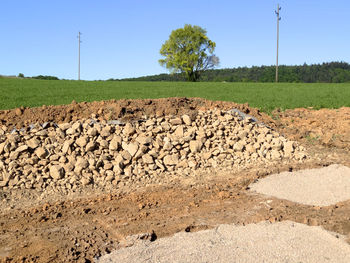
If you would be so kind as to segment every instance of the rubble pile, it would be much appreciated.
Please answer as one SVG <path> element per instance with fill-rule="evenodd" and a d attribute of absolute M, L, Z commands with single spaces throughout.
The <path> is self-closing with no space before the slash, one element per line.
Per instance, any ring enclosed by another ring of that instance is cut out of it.
<path fill-rule="evenodd" d="M 189 176 L 196 172 L 208 169 L 241 168 L 253 163 L 257 165 L 280 160 L 285 158 L 299 160 L 306 158 L 305 149 L 293 141 L 289 141 L 271 129 L 258 123 L 256 119 L 249 117 L 242 117 L 238 111 L 207 110 L 198 112 L 196 116 L 189 115 L 157 117 L 151 116 L 135 122 L 122 123 L 118 121 L 106 121 L 98 122 L 92 119 L 87 119 L 63 124 L 47 123 L 43 125 L 36 124 L 24 129 L 11 131 L 5 126 L 0 129 L 0 189 L 6 190 L 17 189 L 34 189 L 43 190 L 48 188 L 60 191 L 73 191 L 79 187 L 94 185 L 115 187 L 128 182 L 147 182 L 160 176 L 174 176 L 178 174 Z"/>

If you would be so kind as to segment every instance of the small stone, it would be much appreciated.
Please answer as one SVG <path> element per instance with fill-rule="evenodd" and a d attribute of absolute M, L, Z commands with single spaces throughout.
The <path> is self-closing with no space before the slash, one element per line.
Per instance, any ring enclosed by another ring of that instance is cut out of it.
<path fill-rule="evenodd" d="M 82 127 L 80 122 L 76 122 L 71 126 L 73 127 L 71 127 L 73 131 L 80 131 L 81 127 Z"/>
<path fill-rule="evenodd" d="M 58 126 L 62 131 L 66 131 L 67 129 L 71 128 L 71 124 L 67 123 L 62 123 L 64 124 L 59 124 Z"/>
<path fill-rule="evenodd" d="M 88 141 L 87 137 L 83 136 L 84 137 L 81 137 L 76 140 L 76 144 L 81 147 L 83 148 L 84 147 L 87 145 Z"/>
<path fill-rule="evenodd" d="M 233 147 L 233 150 L 237 152 L 242 152 L 244 150 L 245 146 L 243 142 L 242 141 L 238 141 L 240 142 L 235 143 Z"/>
<path fill-rule="evenodd" d="M 147 154 L 146 154 L 142 156 L 142 159 L 145 164 L 153 164 L 154 162 L 153 157 L 151 155 Z"/>
<path fill-rule="evenodd" d="M 62 152 L 63 154 L 67 154 L 70 149 L 70 145 L 74 142 L 71 140 L 67 141 L 65 141 L 62 148 Z"/>
<path fill-rule="evenodd" d="M 135 156 L 136 153 L 139 147 L 140 146 L 136 143 L 131 143 L 127 145 L 125 150 L 129 153 L 132 157 Z"/>
<path fill-rule="evenodd" d="M 187 115 L 183 115 L 182 118 L 183 122 L 187 125 L 189 126 L 193 123 L 192 122 L 191 118 Z"/>
<path fill-rule="evenodd" d="M 41 159 L 45 158 L 47 157 L 49 153 L 48 152 L 45 148 L 41 147 L 39 149 L 38 147 L 35 151 L 35 154 Z"/>
<path fill-rule="evenodd" d="M 113 138 L 110 143 L 109 146 L 109 150 L 117 150 L 119 149 L 121 144 L 120 141 L 122 140 L 114 138 Z"/>
<path fill-rule="evenodd" d="M 283 146 L 283 150 L 286 156 L 289 156 L 287 157 L 291 156 L 294 151 L 295 145 L 296 144 L 292 141 L 288 141 L 284 142 Z"/>
<path fill-rule="evenodd" d="M 87 131 L 87 135 L 93 137 L 97 135 L 98 133 L 98 132 L 96 128 L 89 128 Z"/>
<path fill-rule="evenodd" d="M 90 177 L 82 177 L 81 180 L 82 185 L 85 186 L 91 184 L 92 181 Z"/>
<path fill-rule="evenodd" d="M 40 142 L 38 139 L 34 138 L 33 138 L 26 142 L 27 146 L 28 146 L 33 149 L 36 149 L 38 146 L 39 148 Z"/>
<path fill-rule="evenodd" d="M 179 118 L 173 118 L 175 119 L 171 119 L 169 120 L 170 124 L 175 125 L 181 125 L 182 124 L 182 120 Z"/>
<path fill-rule="evenodd" d="M 196 153 L 200 151 L 203 145 L 202 141 L 198 140 L 194 141 L 193 139 L 189 144 L 190 150 L 192 153 Z"/>
<path fill-rule="evenodd" d="M 111 135 L 111 126 L 108 126 L 104 127 L 101 131 L 100 135 L 103 137 L 107 137 Z"/>
<path fill-rule="evenodd" d="M 21 116 L 23 112 L 21 108 L 17 108 L 15 109 L 15 113 L 17 116 Z"/>
<path fill-rule="evenodd" d="M 125 128 L 124 126 L 123 132 L 125 135 L 130 136 L 134 134 L 135 132 L 135 130 L 133 126 L 131 125 L 133 124 L 127 123 L 126 122 Z"/>
<path fill-rule="evenodd" d="M 22 152 L 26 151 L 28 148 L 28 146 L 27 145 L 23 145 L 19 147 L 16 149 L 16 151 L 21 153 Z"/>
<path fill-rule="evenodd" d="M 86 145 L 85 150 L 87 152 L 93 151 L 96 147 L 96 143 L 92 141 L 91 141 Z"/>
<path fill-rule="evenodd" d="M 179 138 L 182 138 L 184 135 L 184 130 L 182 125 L 180 126 L 178 126 L 174 132 L 173 135 L 174 135 Z"/>
<path fill-rule="evenodd" d="M 179 160 L 179 158 L 177 154 L 172 154 L 174 155 L 168 155 L 164 157 L 163 161 L 165 165 L 169 166 L 173 166 L 177 164 Z"/>
<path fill-rule="evenodd" d="M 88 161 L 82 157 L 78 157 L 77 161 L 75 165 L 76 165 L 76 167 L 84 169 L 88 167 L 89 165 Z"/>
<path fill-rule="evenodd" d="M 143 145 L 147 145 L 151 143 L 152 142 L 152 138 L 148 136 L 140 136 L 136 138 L 136 141 L 141 144 Z"/>
<path fill-rule="evenodd" d="M 63 178 L 65 173 L 65 171 L 62 166 L 56 165 L 55 165 L 50 167 L 50 175 L 53 179 L 57 180 Z"/>

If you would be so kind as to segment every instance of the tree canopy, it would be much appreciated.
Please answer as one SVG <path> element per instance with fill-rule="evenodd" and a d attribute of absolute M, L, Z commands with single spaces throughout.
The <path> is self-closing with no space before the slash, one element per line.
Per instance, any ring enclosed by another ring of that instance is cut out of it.
<path fill-rule="evenodd" d="M 184 28 L 180 28 L 172 31 L 168 40 L 161 46 L 160 54 L 166 58 L 160 59 L 159 63 L 167 68 L 172 73 L 184 73 L 188 81 L 196 81 L 199 79 L 202 72 L 208 69 L 212 69 L 219 64 L 219 58 L 213 54 L 216 44 L 207 37 L 206 30 L 198 26 L 194 26 L 186 24 Z"/>

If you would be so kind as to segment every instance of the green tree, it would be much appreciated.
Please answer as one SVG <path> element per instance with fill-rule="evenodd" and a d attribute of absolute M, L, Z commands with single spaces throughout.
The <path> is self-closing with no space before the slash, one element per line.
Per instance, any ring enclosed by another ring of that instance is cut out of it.
<path fill-rule="evenodd" d="M 206 30 L 198 26 L 194 26 L 186 24 L 184 28 L 180 28 L 172 31 L 168 40 L 161 46 L 160 54 L 166 58 L 160 59 L 159 63 L 167 68 L 172 73 L 177 73 L 179 72 L 184 73 L 189 81 L 197 81 L 203 71 L 213 68 L 219 64 L 219 58 L 213 54 L 216 44 L 207 37 Z"/>

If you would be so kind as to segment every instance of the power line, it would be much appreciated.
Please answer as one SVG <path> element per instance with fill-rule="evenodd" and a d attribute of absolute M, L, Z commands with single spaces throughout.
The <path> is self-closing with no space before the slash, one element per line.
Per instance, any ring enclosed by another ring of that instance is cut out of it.
<path fill-rule="evenodd" d="M 78 80 L 80 80 L 80 45 L 82 41 L 81 40 L 81 33 L 79 30 L 78 35 Z"/>
<path fill-rule="evenodd" d="M 278 82 L 278 65 L 279 49 L 279 21 L 281 20 L 280 13 L 281 8 L 278 3 L 277 8 L 277 12 L 275 9 L 275 13 L 277 16 L 277 46 L 276 63 L 276 80 L 274 81 Z"/>

